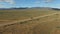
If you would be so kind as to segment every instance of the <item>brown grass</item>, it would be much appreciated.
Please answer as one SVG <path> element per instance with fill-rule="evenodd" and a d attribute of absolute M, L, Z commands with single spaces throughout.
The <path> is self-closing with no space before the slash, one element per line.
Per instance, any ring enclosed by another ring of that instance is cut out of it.
<path fill-rule="evenodd" d="M 0 26 L 0 34 L 53 34 L 53 32 L 54 34 L 53 29 L 55 30 L 58 26 L 59 28 L 60 24 L 59 21 L 60 23 L 60 19 L 57 18 L 60 18 L 60 17 L 57 17 L 57 15 L 51 15 L 53 16 L 48 16 L 46 17 L 33 20 L 29 21 L 19 22 L 21 23 L 8 24 L 4 26 Z M 28 11 L 25 10 L 21 12 L 20 11 L 19 9 L 18 11 L 12 10 L 14 11 L 9 10 L 5 10 L 5 13 L 4 11 L 0 11 L 3 13 L 0 15 L 0 17 L 1 15 L 0 20 L 11 20 L 14 21 L 15 19 L 18 20 L 29 18 L 31 17 L 42 16 L 40 15 L 44 16 L 42 15 L 47 15 L 55 12 L 53 11 L 42 11 L 38 10 L 40 11 L 36 10 L 26 10 Z M 9 22 L 11 21 L 7 21 Z M 2 23 L 1 21 L 0 23 Z M 10 13 L 10 11 L 11 11 L 11 12 Z M 25 11 L 27 12 L 24 12 Z M 14 15 L 14 16 L 13 17 L 13 15 Z M 17 16 L 17 17 L 16 18 L 16 16 Z M 8 18 L 7 19 L 7 17 L 8 17 Z M 20 19 L 18 19 L 18 18 L 19 18 Z"/>
<path fill-rule="evenodd" d="M 50 34 L 53 31 L 53 29 L 55 29 L 56 27 L 58 27 L 59 24 L 58 23 L 59 23 L 58 20 L 60 20 L 60 19 L 57 20 L 56 18 L 56 15 L 55 16 L 49 16 L 49 18 L 46 17 L 44 18 L 43 19 L 41 18 L 43 21 L 42 21 L 39 19 L 39 20 L 32 20 L 32 21 L 22 22 L 22 23 L 15 23 L 15 24 L 6 25 L 6 26 L 0 27 L 0 31 L 2 34 Z M 53 19 L 55 19 L 53 20 Z M 46 18 L 46 19 L 45 18 Z M 45 20 L 44 19 L 45 19 Z M 49 19 L 49 20 L 48 20 Z M 51 21 L 50 21 L 51 20 Z"/>

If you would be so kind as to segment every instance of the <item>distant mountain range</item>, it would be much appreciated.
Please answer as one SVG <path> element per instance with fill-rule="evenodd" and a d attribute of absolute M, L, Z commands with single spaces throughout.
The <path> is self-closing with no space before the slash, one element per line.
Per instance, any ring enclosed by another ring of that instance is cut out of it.
<path fill-rule="evenodd" d="M 60 9 L 56 8 L 51 8 L 54 10 L 60 10 Z"/>
<path fill-rule="evenodd" d="M 0 8 L 0 10 L 14 10 L 18 9 L 16 10 L 25 9 L 49 9 L 56 10 L 60 10 L 60 9 L 56 8 L 52 8 L 46 7 L 34 7 L 30 8 L 27 7 L 23 8 Z"/>
<path fill-rule="evenodd" d="M 26 8 L 0 8 L 0 10 L 8 10 L 19 9 L 28 9 Z"/>

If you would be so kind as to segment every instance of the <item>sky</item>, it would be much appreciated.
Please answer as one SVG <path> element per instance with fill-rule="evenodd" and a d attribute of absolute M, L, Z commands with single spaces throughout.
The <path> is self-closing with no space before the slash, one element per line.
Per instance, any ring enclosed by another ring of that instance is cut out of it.
<path fill-rule="evenodd" d="M 16 8 L 23 7 L 49 7 L 56 8 L 60 8 L 60 0 L 0 0 L 0 8 L 7 8 L 18 7 Z"/>

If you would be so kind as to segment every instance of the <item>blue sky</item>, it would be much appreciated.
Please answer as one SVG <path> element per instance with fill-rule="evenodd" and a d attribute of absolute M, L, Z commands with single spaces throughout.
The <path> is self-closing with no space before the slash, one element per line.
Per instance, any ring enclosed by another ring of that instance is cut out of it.
<path fill-rule="evenodd" d="M 0 8 L 5 8 L 18 7 L 49 7 L 60 8 L 60 0 L 2 0 L 4 1 L 0 0 Z"/>

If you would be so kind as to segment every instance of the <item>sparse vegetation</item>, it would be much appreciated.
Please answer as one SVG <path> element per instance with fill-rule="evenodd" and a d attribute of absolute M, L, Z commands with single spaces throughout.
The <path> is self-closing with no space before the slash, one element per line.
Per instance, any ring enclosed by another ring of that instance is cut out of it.
<path fill-rule="evenodd" d="M 0 33 L 2 33 L 2 34 L 52 34 L 51 32 L 52 32 L 53 29 L 58 28 L 59 25 L 60 25 L 60 23 L 59 23 L 60 21 L 59 21 L 60 19 L 57 19 L 60 18 L 60 17 L 57 18 L 57 15 L 56 14 L 51 16 L 46 16 L 47 17 L 39 18 L 39 19 L 35 19 L 35 20 L 31 17 L 44 16 L 44 15 L 48 15 L 48 14 L 56 13 L 56 11 L 52 10 L 29 9 L 28 10 L 26 9 L 26 10 L 0 10 L 0 21 L 2 20 L 2 22 L 0 22 L 0 24 L 5 24 L 5 23 L 9 23 L 14 21 L 23 20 L 25 19 L 31 18 L 32 20 L 29 20 L 30 21 L 18 22 L 18 23 L 14 23 L 14 24 L 8 24 L 4 26 L 0 26 Z M 6 21 L 4 21 L 5 19 Z M 58 15 L 59 16 L 60 14 Z M 4 21 L 4 22 L 3 22 Z"/>

